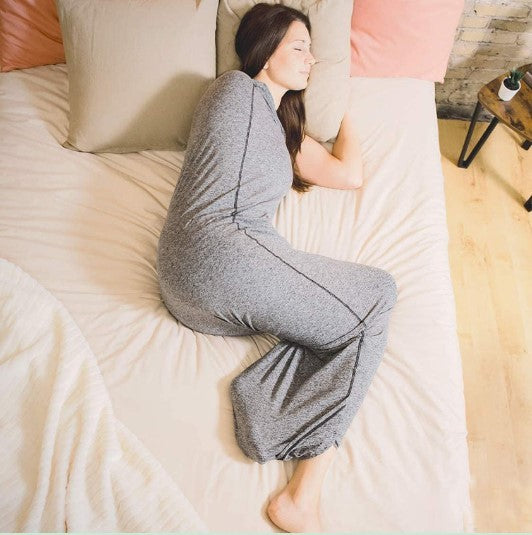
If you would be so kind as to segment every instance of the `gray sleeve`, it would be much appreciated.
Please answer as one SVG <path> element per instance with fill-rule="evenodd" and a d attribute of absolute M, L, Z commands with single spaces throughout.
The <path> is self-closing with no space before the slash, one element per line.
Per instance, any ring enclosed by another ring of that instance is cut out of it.
<path fill-rule="evenodd" d="M 227 142 L 229 137 L 238 136 L 242 139 L 250 119 L 253 90 L 253 83 L 247 74 L 237 70 L 232 70 L 224 73 L 213 82 L 207 93 L 205 101 L 201 103 L 200 115 L 204 115 L 204 120 L 208 120 L 208 125 L 218 141 Z"/>
<path fill-rule="evenodd" d="M 254 88 L 251 78 L 241 71 L 233 70 L 224 73 L 211 83 L 201 98 L 195 110 L 184 165 L 184 173 L 198 171 L 204 169 L 206 165 L 216 166 L 216 175 L 234 176 L 240 166 L 243 157 L 250 128 L 253 109 L 253 98 Z"/>

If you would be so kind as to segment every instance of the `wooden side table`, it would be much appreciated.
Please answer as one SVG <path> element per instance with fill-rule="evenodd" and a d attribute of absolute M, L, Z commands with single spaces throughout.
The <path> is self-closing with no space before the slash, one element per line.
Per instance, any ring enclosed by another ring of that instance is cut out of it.
<path fill-rule="evenodd" d="M 527 151 L 532 143 L 532 89 L 523 78 L 521 82 L 521 88 L 510 101 L 503 101 L 498 96 L 498 91 L 503 79 L 507 76 L 507 72 L 480 88 L 478 95 L 478 99 L 460 156 L 458 160 L 457 167 L 467 168 L 498 123 L 501 122 L 525 138 L 520 146 Z M 494 115 L 489 125 L 467 158 L 464 158 L 482 106 Z M 532 211 L 532 195 L 524 204 L 527 211 Z M 532 63 L 519 67 L 520 71 L 528 72 L 532 67 Z"/>

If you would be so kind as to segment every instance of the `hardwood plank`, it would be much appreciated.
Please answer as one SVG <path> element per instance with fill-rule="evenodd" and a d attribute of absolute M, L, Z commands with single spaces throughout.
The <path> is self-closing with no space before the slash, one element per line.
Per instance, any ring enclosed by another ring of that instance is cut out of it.
<path fill-rule="evenodd" d="M 442 167 L 444 175 L 449 235 L 449 254 L 456 305 L 458 333 L 462 357 L 472 480 L 471 493 L 477 532 L 532 531 L 532 240 L 532 214 L 524 210 L 523 203 L 532 193 L 532 151 L 520 148 L 523 138 L 504 125 L 498 125 L 468 168 L 457 168 L 456 163 L 469 126 L 467 121 L 438 119 Z M 471 139 L 470 149 L 477 141 L 489 123 L 479 123 Z"/>

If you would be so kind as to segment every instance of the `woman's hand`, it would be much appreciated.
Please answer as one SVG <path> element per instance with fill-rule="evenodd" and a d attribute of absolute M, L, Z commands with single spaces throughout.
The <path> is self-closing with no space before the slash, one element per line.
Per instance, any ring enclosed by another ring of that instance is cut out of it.
<path fill-rule="evenodd" d="M 352 116 L 347 112 L 343 119 L 334 144 L 329 150 L 330 143 L 324 144 L 320 143 L 309 136 L 305 134 L 301 147 L 296 156 L 294 169 L 304 181 L 324 187 L 335 189 L 355 189 L 361 187 L 363 182 L 363 170 L 360 146 L 355 130 Z"/>
<path fill-rule="evenodd" d="M 332 148 L 332 154 L 341 161 L 346 170 L 346 172 L 355 188 L 361 187 L 363 183 L 363 166 L 361 150 L 359 140 L 355 129 L 354 118 L 348 109 L 342 120 L 338 135 Z"/>
<path fill-rule="evenodd" d="M 320 143 L 306 134 L 296 157 L 294 168 L 302 179 L 309 183 L 324 187 L 335 189 L 353 189 L 357 187 L 357 183 L 353 181 L 352 177 L 344 163 L 331 153 L 329 148 L 330 143 L 324 144 Z"/>

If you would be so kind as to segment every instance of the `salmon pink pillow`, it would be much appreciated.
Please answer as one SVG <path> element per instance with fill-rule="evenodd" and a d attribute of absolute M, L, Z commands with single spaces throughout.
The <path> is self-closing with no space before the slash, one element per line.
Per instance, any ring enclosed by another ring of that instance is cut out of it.
<path fill-rule="evenodd" d="M 351 76 L 372 77 L 406 77 L 422 79 L 443 83 L 458 24 L 464 7 L 464 0 L 354 0 L 354 6 L 351 22 Z"/>
<path fill-rule="evenodd" d="M 48 64 L 65 63 L 65 58 L 60 27 L 54 0 L 0 0 L 0 71 L 3 72 Z"/>

